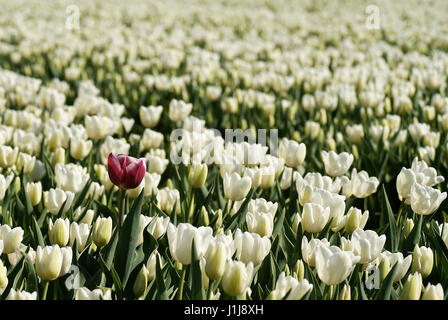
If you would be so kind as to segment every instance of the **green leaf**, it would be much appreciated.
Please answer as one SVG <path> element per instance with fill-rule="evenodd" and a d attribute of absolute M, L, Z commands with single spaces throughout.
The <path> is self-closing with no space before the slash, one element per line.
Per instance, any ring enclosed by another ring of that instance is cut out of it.
<path fill-rule="evenodd" d="M 156 277 L 157 293 L 157 299 L 162 300 L 168 300 L 168 297 L 163 275 L 159 255 L 156 255 L 156 274 L 155 279 Z"/>
<path fill-rule="evenodd" d="M 40 227 L 34 216 L 32 217 L 33 221 L 34 229 L 36 238 L 35 240 L 39 246 L 45 246 L 45 244 Z"/>
<path fill-rule="evenodd" d="M 243 222 L 244 223 L 247 211 L 248 205 L 254 193 L 255 189 L 251 189 L 249 193 L 246 197 L 244 201 L 237 212 L 236 212 L 234 216 L 231 217 L 230 222 L 228 228 L 228 230 L 232 230 L 239 226 L 241 226 Z"/>
<path fill-rule="evenodd" d="M 375 298 L 375 300 L 390 300 L 391 293 L 393 289 L 393 285 L 395 276 L 398 271 L 398 263 L 395 263 L 395 264 L 386 277 L 383 282 L 382 285 Z"/>
<path fill-rule="evenodd" d="M 120 232 L 115 257 L 115 265 L 117 272 L 120 276 L 123 287 L 125 287 L 130 274 L 132 270 L 131 269 L 133 265 L 134 256 L 139 233 L 140 216 L 144 192 L 144 188 L 143 188 L 138 198 L 135 200 L 133 205 L 124 222 Z"/>
<path fill-rule="evenodd" d="M 398 249 L 398 234 L 396 222 L 391 208 L 385 188 L 383 183 L 382 188 L 382 193 L 383 197 L 382 202 L 382 214 L 386 213 L 389 223 L 389 227 L 388 229 L 389 231 L 387 235 L 386 245 L 389 249 L 390 247 L 391 252 L 396 252 Z"/>
<path fill-rule="evenodd" d="M 420 240 L 422 227 L 423 223 L 423 215 L 419 215 L 418 221 L 416 225 L 415 225 L 405 241 L 405 248 L 409 251 L 413 251 L 414 247 L 418 244 Z"/>
<path fill-rule="evenodd" d="M 202 274 L 200 266 L 200 261 L 198 257 L 195 243 L 193 238 L 192 244 L 191 255 L 191 262 L 190 269 L 192 277 L 192 285 L 191 289 L 192 295 L 191 299 L 198 300 L 204 300 L 205 298 L 205 292 L 203 287 L 202 278 Z"/>

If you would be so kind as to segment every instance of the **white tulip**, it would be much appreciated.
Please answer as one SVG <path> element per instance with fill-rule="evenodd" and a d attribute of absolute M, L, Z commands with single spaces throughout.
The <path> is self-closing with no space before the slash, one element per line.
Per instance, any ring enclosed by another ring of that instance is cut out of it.
<path fill-rule="evenodd" d="M 277 300 L 285 299 L 288 300 L 300 300 L 307 292 L 312 290 L 313 285 L 309 283 L 307 279 L 304 279 L 300 281 L 291 276 L 285 276 L 285 272 L 282 272 L 277 280 L 275 288 L 270 294 L 268 299 Z M 286 295 L 289 291 L 289 293 L 286 297 Z"/>
<path fill-rule="evenodd" d="M 239 229 L 237 229 L 234 236 L 234 244 L 236 251 L 236 255 L 237 259 L 247 264 L 247 263 L 252 262 L 256 266 L 262 263 L 265 257 L 268 255 L 271 248 L 271 241 L 266 237 L 262 237 L 256 233 L 244 232 L 244 233 Z"/>
<path fill-rule="evenodd" d="M 380 254 L 384 246 L 386 240 L 386 236 L 384 235 L 379 236 L 375 231 L 369 230 L 364 231 L 364 230 L 358 228 L 352 232 L 351 243 L 353 246 L 353 250 L 354 254 L 360 257 L 359 263 L 364 264 L 369 263 L 376 259 Z"/>
<path fill-rule="evenodd" d="M 325 152 L 327 151 L 322 151 L 322 157 L 324 164 L 326 173 L 331 176 L 335 177 L 337 176 L 341 176 L 346 173 L 352 164 L 354 159 L 353 155 L 346 152 L 341 152 L 343 153 L 338 154 L 333 151 Z"/>
<path fill-rule="evenodd" d="M 12 288 L 11 289 L 6 299 L 7 300 L 37 300 L 37 292 L 35 291 L 31 293 L 30 292 L 22 291 L 17 291 Z"/>
<path fill-rule="evenodd" d="M 172 256 L 176 261 L 185 265 L 191 264 L 191 257 L 193 238 L 196 247 L 196 251 L 199 258 L 203 257 L 212 238 L 213 229 L 209 227 L 201 227 L 197 228 L 187 223 L 180 223 L 177 227 L 172 224 L 168 224 L 167 233 L 169 245 L 169 249 Z"/>
<path fill-rule="evenodd" d="M 64 204 L 64 206 L 61 212 L 65 213 L 69 210 L 74 199 L 74 193 L 69 191 L 65 191 L 59 188 L 53 189 L 54 188 L 44 192 L 44 204 L 47 209 L 51 214 L 56 215 L 58 214 Z"/>
<path fill-rule="evenodd" d="M 234 201 L 239 201 L 245 198 L 249 191 L 251 187 L 251 179 L 248 177 L 242 177 L 237 173 L 235 172 L 230 175 L 226 173 L 223 183 L 224 189 L 224 194 L 227 199 Z"/>
<path fill-rule="evenodd" d="M 322 282 L 323 282 L 327 285 L 337 285 L 346 279 L 353 270 L 354 266 L 359 262 L 360 258 L 356 256 L 350 251 L 344 251 L 335 246 L 328 247 L 326 246 L 318 246 L 316 250 L 316 267 L 317 273 Z"/>
<path fill-rule="evenodd" d="M 169 108 L 169 117 L 171 121 L 176 122 L 180 122 L 184 120 L 191 112 L 193 107 L 191 103 L 185 103 L 184 101 L 180 100 L 173 99 L 170 103 Z"/>
<path fill-rule="evenodd" d="M 309 242 L 305 235 L 303 236 L 301 244 L 301 248 L 302 256 L 303 260 L 311 267 L 315 267 L 315 257 L 317 250 L 318 246 L 325 246 L 329 247 L 330 245 L 329 241 L 325 238 L 321 239 L 311 239 Z"/>
<path fill-rule="evenodd" d="M 431 214 L 437 210 L 442 202 L 447 198 L 447 192 L 441 192 L 437 189 L 430 187 L 414 183 L 411 188 L 410 195 L 410 202 L 412 210 L 417 214 L 422 215 L 427 215 Z"/>
<path fill-rule="evenodd" d="M 324 207 L 318 204 L 312 203 L 306 203 L 303 208 L 301 224 L 304 231 L 312 233 L 317 233 L 323 230 L 323 229 L 328 222 L 330 217 L 330 207 Z"/>
<path fill-rule="evenodd" d="M 252 277 L 254 267 L 250 261 L 247 265 L 240 261 L 235 261 L 229 260 L 226 265 L 224 273 L 222 279 L 222 286 L 225 293 L 229 295 L 234 297 L 242 295 L 249 288 Z"/>
<path fill-rule="evenodd" d="M 76 240 L 76 244 L 78 252 L 82 252 L 84 249 L 87 243 L 89 237 L 90 231 L 90 227 L 87 223 L 82 223 L 78 224 L 77 222 L 72 222 L 70 226 L 70 246 L 73 247 Z"/>
<path fill-rule="evenodd" d="M 290 167 L 296 167 L 302 164 L 306 156 L 306 148 L 305 144 L 296 142 L 296 141 L 283 138 L 280 143 L 278 152 L 280 157 L 284 160 L 286 165 Z"/>
<path fill-rule="evenodd" d="M 3 245 L 2 248 L 3 253 L 7 254 L 12 253 L 18 249 L 23 239 L 24 231 L 21 227 L 16 227 L 11 229 L 11 227 L 10 226 L 5 224 L 0 226 L 0 241 L 1 239 Z"/>
<path fill-rule="evenodd" d="M 155 127 L 159 122 L 162 114 L 163 108 L 162 106 L 149 106 L 147 107 L 141 106 L 139 110 L 139 112 L 140 120 L 144 127 L 149 128 Z"/>

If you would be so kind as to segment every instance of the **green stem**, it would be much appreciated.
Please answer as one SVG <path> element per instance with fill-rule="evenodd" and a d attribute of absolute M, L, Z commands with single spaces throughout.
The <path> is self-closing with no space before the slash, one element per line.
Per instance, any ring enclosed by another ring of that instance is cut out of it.
<path fill-rule="evenodd" d="M 212 279 L 209 284 L 209 286 L 207 292 L 207 296 L 206 300 L 210 300 L 211 299 L 212 291 L 213 286 L 214 282 Z"/>
<path fill-rule="evenodd" d="M 120 206 L 118 222 L 118 234 L 119 234 L 123 223 L 125 207 L 125 201 L 126 191 L 125 189 L 121 189 L 120 198 Z"/>
<path fill-rule="evenodd" d="M 40 300 L 46 300 L 46 298 L 48 290 L 49 285 L 49 281 L 43 280 L 43 288 L 42 299 Z"/>
<path fill-rule="evenodd" d="M 185 277 L 187 269 L 185 266 L 182 266 L 182 272 L 179 285 L 178 298 L 178 300 L 182 300 L 183 294 L 183 290 L 185 281 Z"/>

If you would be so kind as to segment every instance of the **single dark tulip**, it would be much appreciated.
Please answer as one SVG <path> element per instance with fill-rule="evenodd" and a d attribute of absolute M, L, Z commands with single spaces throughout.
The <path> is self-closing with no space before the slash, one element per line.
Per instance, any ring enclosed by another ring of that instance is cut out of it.
<path fill-rule="evenodd" d="M 119 154 L 116 156 L 110 153 L 108 159 L 108 172 L 110 180 L 116 185 L 122 189 L 133 189 L 139 186 L 145 175 L 146 169 L 146 158 L 139 159 L 125 155 Z"/>

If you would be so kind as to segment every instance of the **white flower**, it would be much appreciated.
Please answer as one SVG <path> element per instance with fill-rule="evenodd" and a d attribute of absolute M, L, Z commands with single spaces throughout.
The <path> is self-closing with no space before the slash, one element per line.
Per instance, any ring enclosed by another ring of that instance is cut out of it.
<path fill-rule="evenodd" d="M 329 220 L 330 214 L 330 207 L 324 207 L 318 204 L 312 203 L 306 203 L 303 208 L 302 214 L 302 218 L 301 222 L 303 230 L 312 233 L 317 233 L 323 230 L 323 229 Z"/>
<path fill-rule="evenodd" d="M 169 245 L 169 249 L 172 257 L 177 261 L 185 265 L 191 264 L 191 258 L 193 238 L 196 248 L 197 254 L 199 258 L 203 257 L 212 238 L 213 229 L 209 227 L 199 227 L 197 228 L 187 223 L 181 223 L 177 225 L 177 227 L 170 223 L 168 226 L 167 231 Z"/>
<path fill-rule="evenodd" d="M 417 214 L 422 215 L 428 215 L 436 211 L 439 207 L 441 203 L 445 200 L 447 196 L 447 192 L 441 192 L 437 189 L 419 184 L 420 183 L 414 183 L 411 188 L 410 195 L 410 202 L 412 210 Z"/>
<path fill-rule="evenodd" d="M 271 248 L 271 244 L 270 240 L 266 237 L 262 237 L 256 233 L 244 232 L 244 233 L 239 229 L 237 229 L 234 236 L 234 245 L 236 249 L 236 255 L 237 259 L 247 264 L 247 263 L 252 262 L 256 266 L 262 263 L 262 262 L 269 252 Z"/>
<path fill-rule="evenodd" d="M 70 247 L 66 247 L 60 248 L 57 244 L 52 246 L 38 246 L 36 252 L 36 271 L 39 277 L 43 280 L 54 280 L 59 277 L 65 275 L 69 270 L 71 265 L 72 259 L 72 250 Z"/>
<path fill-rule="evenodd" d="M 325 152 L 327 151 L 322 151 L 322 156 L 325 168 L 326 173 L 331 176 L 341 176 L 347 172 L 353 162 L 354 158 L 352 154 L 345 152 L 338 154 L 333 151 Z"/>
<path fill-rule="evenodd" d="M 141 106 L 139 110 L 139 112 L 140 120 L 144 127 L 149 128 L 155 127 L 159 122 L 162 114 L 163 108 L 162 106 L 149 106 L 147 107 Z"/>
<path fill-rule="evenodd" d="M 252 212 L 248 211 L 246 215 L 246 221 L 247 227 L 249 232 L 258 234 L 261 236 L 271 237 L 273 229 L 274 223 L 272 215 L 268 213 L 258 212 Z"/>
<path fill-rule="evenodd" d="M 90 227 L 87 223 L 82 223 L 78 224 L 77 222 L 72 222 L 70 226 L 70 246 L 73 247 L 76 240 L 76 244 L 78 252 L 82 252 L 84 249 L 87 243 L 89 237 L 90 231 Z"/>
<path fill-rule="evenodd" d="M 130 149 L 130 145 L 127 143 L 125 139 L 115 139 L 110 136 L 107 136 L 103 143 L 100 147 L 100 152 L 101 162 L 105 165 L 109 164 L 108 163 L 108 157 L 110 153 L 117 154 L 123 154 L 127 155 L 128 154 Z"/>
<path fill-rule="evenodd" d="M 325 238 L 321 239 L 311 239 L 309 242 L 305 235 L 304 237 L 303 235 L 301 246 L 302 255 L 303 259 L 310 267 L 314 267 L 315 265 L 315 256 L 317 248 L 317 247 L 321 246 L 325 246 L 329 247 L 330 246 L 329 241 Z"/>
<path fill-rule="evenodd" d="M 254 268 L 251 262 L 247 264 L 247 265 L 240 261 L 235 261 L 229 260 L 226 265 L 224 273 L 222 279 L 222 286 L 225 293 L 229 295 L 234 297 L 242 295 L 248 288 L 252 279 L 253 270 Z"/>
<path fill-rule="evenodd" d="M 6 299 L 7 300 L 36 300 L 37 298 L 37 292 L 35 291 L 31 293 L 24 291 L 17 291 L 12 288 L 11 289 Z"/>
<path fill-rule="evenodd" d="M 4 199 L 6 192 L 8 189 L 14 177 L 13 173 L 5 178 L 3 175 L 0 174 L 0 201 L 1 201 Z"/>
<path fill-rule="evenodd" d="M 90 290 L 85 287 L 83 287 L 76 290 L 75 300 L 112 300 L 111 290 L 109 289 L 105 290 L 99 289 Z"/>
<path fill-rule="evenodd" d="M 379 236 L 375 231 L 369 230 L 364 231 L 364 230 L 358 228 L 352 233 L 351 242 L 353 247 L 353 251 L 355 255 L 360 257 L 359 263 L 364 264 L 369 263 L 376 259 L 380 254 L 384 246 L 386 240 L 386 236 L 384 235 Z"/>
<path fill-rule="evenodd" d="M 412 255 L 409 255 L 405 258 L 403 258 L 403 253 L 399 252 L 392 253 L 388 251 L 384 251 L 381 255 L 381 259 L 385 257 L 388 259 L 390 266 L 390 270 L 396 264 L 398 264 L 397 268 L 398 268 L 394 278 L 394 282 L 396 282 L 401 281 L 408 271 L 412 261 Z"/>
<path fill-rule="evenodd" d="M 20 148 L 16 147 L 14 149 L 9 146 L 0 146 L 0 166 L 4 168 L 8 168 L 14 165 L 16 162 L 19 153 L 19 149 Z"/>
<path fill-rule="evenodd" d="M 162 133 L 155 131 L 151 129 L 145 129 L 141 138 L 140 143 L 140 152 L 146 150 L 159 148 L 159 147 L 163 141 L 164 137 Z"/>
<path fill-rule="evenodd" d="M 166 232 L 168 225 L 170 221 L 169 217 L 149 217 L 149 221 L 148 225 L 147 230 L 155 239 L 157 239 L 163 236 Z M 153 219 L 155 219 L 154 223 Z"/>
<path fill-rule="evenodd" d="M 318 246 L 316 249 L 316 267 L 317 273 L 322 282 L 323 282 L 327 285 L 336 285 L 345 280 L 352 271 L 355 265 L 359 262 L 360 258 L 356 256 L 350 251 L 344 251 L 335 246 L 328 247 L 326 246 Z"/>
<path fill-rule="evenodd" d="M 346 132 L 347 136 L 351 143 L 356 144 L 357 144 L 361 141 L 364 136 L 364 129 L 363 125 L 359 124 L 360 125 L 351 125 L 353 126 L 348 125 L 346 128 Z"/>
<path fill-rule="evenodd" d="M 280 141 L 279 150 L 279 156 L 284 160 L 286 165 L 290 167 L 296 167 L 302 164 L 305 158 L 306 154 L 306 148 L 305 144 L 296 142 L 296 141 L 284 138 Z"/>
<path fill-rule="evenodd" d="M 291 276 L 285 276 L 285 272 L 282 272 L 277 280 L 275 288 L 270 294 L 268 298 L 273 300 L 277 300 L 284 299 L 287 293 L 289 292 L 288 297 L 287 295 L 286 300 L 299 300 L 309 291 L 313 289 L 313 285 L 309 283 L 307 279 L 304 279 L 300 281 Z"/>
<path fill-rule="evenodd" d="M 423 297 L 422 295 L 422 300 L 444 300 L 444 291 L 442 286 L 440 283 L 436 285 L 431 285 L 433 284 L 428 283 L 427 287 L 424 290 Z"/>
<path fill-rule="evenodd" d="M 160 189 L 157 194 L 157 201 L 159 208 L 168 214 L 171 214 L 174 209 L 175 206 L 176 208 L 175 214 L 180 214 L 181 210 L 180 194 L 177 189 L 170 189 L 167 187 Z"/>
<path fill-rule="evenodd" d="M 223 183 L 224 189 L 224 194 L 227 199 L 235 201 L 239 201 L 245 198 L 249 191 L 251 187 L 251 179 L 248 177 L 242 177 L 237 173 L 235 172 L 230 175 L 226 173 L 224 177 Z"/>
<path fill-rule="evenodd" d="M 45 206 L 51 214 L 56 215 L 58 214 L 65 202 L 65 205 L 62 212 L 65 213 L 69 210 L 74 199 L 74 193 L 69 191 L 65 191 L 61 189 L 57 188 L 55 189 L 53 188 L 44 192 L 44 204 Z"/>
<path fill-rule="evenodd" d="M 353 195 L 357 198 L 365 198 L 376 192 L 379 185 L 379 180 L 375 177 L 369 177 L 367 172 L 363 170 L 358 173 L 354 167 L 351 174 L 351 180 L 346 179 L 342 182 L 343 184 L 343 193 L 347 198 Z"/>
<path fill-rule="evenodd" d="M 117 123 L 113 120 L 107 117 L 95 116 L 90 116 L 86 115 L 85 117 L 84 126 L 90 139 L 97 140 L 102 139 L 109 135 L 115 133 L 119 126 L 119 123 Z"/>
<path fill-rule="evenodd" d="M 65 191 L 69 191 L 75 193 L 75 194 L 81 191 L 87 183 L 89 179 L 89 174 L 87 173 L 87 169 L 75 164 L 71 163 L 66 165 L 58 163 L 55 167 L 55 179 L 57 188 L 59 188 Z"/>
<path fill-rule="evenodd" d="M 147 161 L 147 168 L 148 172 L 152 173 L 156 173 L 160 175 L 162 175 L 164 172 L 169 162 L 167 159 L 162 158 L 158 156 L 151 155 L 150 153 L 146 153 L 145 157 Z"/>
<path fill-rule="evenodd" d="M 13 228 L 6 224 L 0 226 L 0 241 L 2 241 L 2 246 L 1 246 L 3 253 L 7 254 L 12 253 L 18 249 L 23 239 L 24 231 L 21 227 L 17 227 Z"/>
<path fill-rule="evenodd" d="M 192 104 L 190 103 L 185 103 L 184 101 L 180 100 L 173 99 L 170 103 L 169 108 L 169 117 L 171 121 L 176 122 L 180 122 L 184 120 L 190 113 L 192 110 Z"/>

